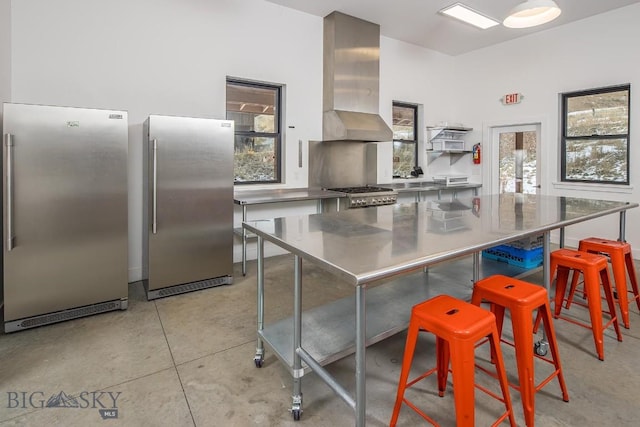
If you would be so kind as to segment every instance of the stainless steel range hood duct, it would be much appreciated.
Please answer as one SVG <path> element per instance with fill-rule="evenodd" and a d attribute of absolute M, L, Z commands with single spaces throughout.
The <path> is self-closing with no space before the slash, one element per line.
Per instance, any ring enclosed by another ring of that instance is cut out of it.
<path fill-rule="evenodd" d="M 392 140 L 393 132 L 379 115 L 379 68 L 380 26 L 339 12 L 333 12 L 324 18 L 323 73 L 323 141 L 383 142 Z"/>

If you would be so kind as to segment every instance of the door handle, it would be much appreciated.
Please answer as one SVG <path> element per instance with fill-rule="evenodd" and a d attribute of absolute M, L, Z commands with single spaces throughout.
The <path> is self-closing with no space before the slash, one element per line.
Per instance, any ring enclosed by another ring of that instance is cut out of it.
<path fill-rule="evenodd" d="M 6 185 L 7 186 L 6 191 L 7 198 L 6 199 L 6 212 L 7 247 L 7 251 L 11 251 L 13 248 L 13 220 L 12 216 L 13 206 L 13 163 L 12 154 L 13 140 L 11 134 L 5 134 L 5 143 L 7 148 Z"/>
<path fill-rule="evenodd" d="M 153 138 L 152 144 L 153 158 L 152 187 L 152 233 L 157 235 L 157 140 Z"/>

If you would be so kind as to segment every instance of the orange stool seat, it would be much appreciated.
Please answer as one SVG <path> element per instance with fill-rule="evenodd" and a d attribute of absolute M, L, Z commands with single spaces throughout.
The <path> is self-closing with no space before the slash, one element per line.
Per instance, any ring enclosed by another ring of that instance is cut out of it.
<path fill-rule="evenodd" d="M 496 275 L 481 280 L 476 283 L 473 290 L 472 304 L 479 306 L 483 301 L 489 302 L 496 319 L 499 337 L 502 337 L 502 329 L 505 309 L 509 309 L 511 315 L 515 350 L 519 381 L 519 385 L 509 384 L 520 391 L 521 395 L 526 425 L 530 427 L 534 427 L 535 411 L 535 393 L 541 389 L 555 377 L 558 379 L 564 401 L 568 402 L 569 398 L 560 361 L 555 331 L 552 320 L 548 294 L 544 287 L 536 285 L 501 275 Z M 533 314 L 536 310 L 541 317 L 552 358 L 548 359 L 534 353 L 533 331 L 534 327 Z M 536 386 L 534 379 L 534 357 L 538 358 L 554 365 L 555 369 L 553 373 Z"/>
<path fill-rule="evenodd" d="M 609 279 L 607 258 L 605 256 L 563 248 L 551 253 L 550 261 L 550 273 L 552 278 L 557 269 L 557 278 L 555 296 L 554 318 L 559 318 L 592 330 L 597 353 L 600 360 L 604 360 L 603 330 L 613 324 L 618 341 L 622 341 L 618 320 L 616 313 L 611 284 Z M 571 304 L 574 292 L 569 292 L 569 297 L 565 298 L 565 294 L 570 271 L 583 274 L 584 288 L 587 298 L 587 305 L 574 301 L 573 303 L 588 307 L 590 316 L 590 325 L 571 318 L 561 315 L 564 302 Z M 603 324 L 600 284 L 602 287 L 609 311 L 604 313 L 609 315 L 610 319 L 607 323 Z"/>
<path fill-rule="evenodd" d="M 506 410 L 493 425 L 497 425 L 508 417 L 511 426 L 516 426 L 515 422 L 495 318 L 491 312 L 446 295 L 440 295 L 416 305 L 412 309 L 395 404 L 390 424 L 395 427 L 403 401 L 432 425 L 438 426 L 437 422 L 404 397 L 405 390 L 436 371 L 439 395 L 443 396 L 445 392 L 450 362 L 453 379 L 453 388 L 457 426 L 475 426 L 475 387 L 504 403 Z M 475 346 L 477 342 L 487 338 L 491 344 L 492 352 L 496 361 L 496 372 L 502 392 L 502 397 L 475 383 Z M 429 331 L 436 336 L 436 347 L 437 361 L 436 366 L 408 383 L 408 378 L 418 335 L 421 330 Z"/>
<path fill-rule="evenodd" d="M 634 299 L 640 311 L 640 294 L 638 288 L 638 282 L 630 244 L 626 242 L 590 237 L 579 242 L 579 250 L 591 253 L 606 254 L 610 259 L 622 321 L 626 329 L 630 327 L 628 306 L 631 302 L 628 297 L 629 292 L 633 294 L 632 302 Z M 632 289 L 628 291 L 627 282 L 627 273 L 629 277 Z"/>

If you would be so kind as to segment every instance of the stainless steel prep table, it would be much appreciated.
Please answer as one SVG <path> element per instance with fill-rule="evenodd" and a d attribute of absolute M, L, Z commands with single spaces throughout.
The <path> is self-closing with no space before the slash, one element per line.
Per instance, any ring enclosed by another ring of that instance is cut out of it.
<path fill-rule="evenodd" d="M 550 196 L 510 194 L 479 196 L 480 210 L 468 210 L 464 218 L 465 228 L 443 234 L 428 221 L 432 216 L 427 203 L 410 203 L 326 213 L 276 218 L 272 230 L 259 223 L 243 223 L 244 228 L 258 235 L 257 289 L 258 295 L 257 318 L 258 338 L 255 359 L 256 366 L 262 366 L 265 343 L 290 370 L 293 380 L 292 412 L 295 420 L 302 412 L 301 377 L 310 368 L 355 410 L 356 426 L 364 426 L 366 414 L 365 369 L 365 347 L 381 340 L 406 328 L 411 307 L 429 293 L 420 274 L 405 274 L 435 263 L 474 253 L 474 279 L 478 279 L 477 265 L 478 254 L 482 249 L 533 235 L 544 234 L 544 284 L 549 287 L 548 266 L 551 230 L 602 216 L 620 213 L 620 238 L 624 241 L 626 209 L 638 207 L 638 203 L 630 203 Z M 294 268 L 293 317 L 264 326 L 264 243 L 265 239 L 293 253 L 295 260 Z M 302 258 L 354 285 L 355 296 L 302 313 Z M 322 367 L 355 351 L 355 398 Z M 374 282 L 391 277 L 382 284 L 367 290 Z M 375 314 L 367 318 L 367 308 Z"/>
<path fill-rule="evenodd" d="M 345 196 L 343 193 L 320 189 L 296 188 L 294 189 L 256 190 L 242 191 L 234 190 L 234 203 L 242 207 L 242 221 L 247 222 L 247 207 L 252 205 L 287 202 L 314 200 L 318 200 L 318 212 L 322 212 L 322 199 L 338 199 Z M 246 261 L 247 239 L 246 229 L 241 229 L 242 241 L 242 273 L 246 276 Z"/>
<path fill-rule="evenodd" d="M 436 193 L 438 198 L 440 200 L 444 191 L 452 192 L 453 197 L 457 198 L 457 191 L 471 189 L 474 191 L 474 196 L 478 196 L 478 188 L 482 187 L 482 184 L 472 183 L 453 185 L 448 186 L 428 181 L 414 181 L 408 180 L 404 182 L 396 182 L 386 185 L 381 185 L 396 190 L 399 194 L 406 193 L 415 193 L 415 201 L 417 202 L 421 201 L 422 194 L 427 193 Z"/>

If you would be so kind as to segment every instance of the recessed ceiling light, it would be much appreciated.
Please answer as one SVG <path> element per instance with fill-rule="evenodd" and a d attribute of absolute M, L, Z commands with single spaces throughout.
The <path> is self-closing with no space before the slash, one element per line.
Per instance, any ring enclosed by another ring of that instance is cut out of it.
<path fill-rule="evenodd" d="M 499 22 L 480 13 L 460 3 L 456 3 L 439 11 L 439 13 L 449 16 L 482 29 L 487 29 L 500 24 Z"/>

